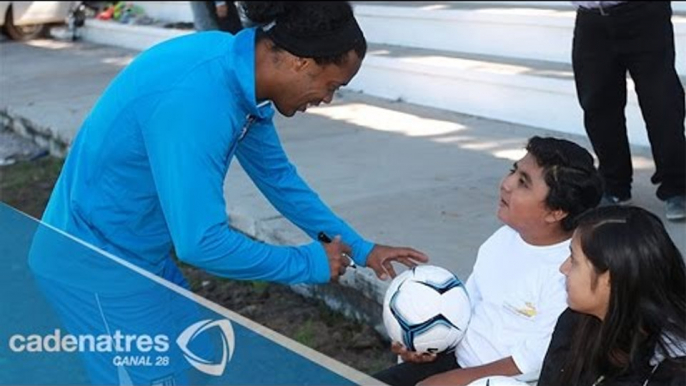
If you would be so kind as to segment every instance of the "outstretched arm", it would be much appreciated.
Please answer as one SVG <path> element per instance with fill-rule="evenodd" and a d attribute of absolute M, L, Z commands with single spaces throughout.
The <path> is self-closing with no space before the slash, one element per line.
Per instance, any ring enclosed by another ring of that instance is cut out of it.
<path fill-rule="evenodd" d="M 397 248 L 374 244 L 364 239 L 351 227 L 331 211 L 328 207 L 298 174 L 296 169 L 289 161 L 282 147 L 272 121 L 261 121 L 251 128 L 238 147 L 236 155 L 244 169 L 260 190 L 275 208 L 312 238 L 316 239 L 319 232 L 323 231 L 331 236 L 340 235 L 343 242 L 351 246 L 353 258 L 357 264 L 369 266 L 381 277 L 395 274 L 389 262 L 396 261 L 410 265 L 428 260 L 425 255 L 410 248 Z"/>
<path fill-rule="evenodd" d="M 226 115 L 202 98 L 188 98 L 188 92 L 180 91 L 163 96 L 146 121 L 140 123 L 152 178 L 156 187 L 159 203 L 178 256 L 183 261 L 221 276 L 245 280 L 264 280 L 288 283 L 322 283 L 330 281 L 331 273 L 326 252 L 320 243 L 316 242 L 300 247 L 280 247 L 254 241 L 230 228 L 227 220 L 223 186 L 229 152 L 240 130 Z"/>

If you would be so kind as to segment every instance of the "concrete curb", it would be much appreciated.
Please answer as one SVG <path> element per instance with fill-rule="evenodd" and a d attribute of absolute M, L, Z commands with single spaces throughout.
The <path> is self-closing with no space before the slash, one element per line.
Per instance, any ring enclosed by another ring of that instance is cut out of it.
<path fill-rule="evenodd" d="M 367 269 L 359 269 L 355 270 L 349 269 L 338 283 L 330 283 L 323 285 L 302 284 L 289 286 L 298 294 L 323 301 L 328 307 L 342 313 L 347 317 L 372 326 L 382 335 L 386 334 L 382 319 L 382 311 L 381 306 L 385 293 L 386 285 L 380 283 L 371 270 Z M 298 245 L 301 240 L 283 235 L 279 228 L 268 225 L 272 219 L 264 220 L 255 220 L 254 218 L 239 214 L 229 214 L 229 221 L 232 228 L 254 239 L 267 243 L 277 245 Z"/>
<path fill-rule="evenodd" d="M 47 149 L 51 155 L 62 158 L 65 157 L 70 145 L 70 139 L 63 136 L 60 131 L 54 130 L 52 128 L 38 124 L 16 113 L 9 107 L 2 107 L 0 110 L 0 127 L 7 128 L 16 133 L 31 140 L 39 146 Z"/>

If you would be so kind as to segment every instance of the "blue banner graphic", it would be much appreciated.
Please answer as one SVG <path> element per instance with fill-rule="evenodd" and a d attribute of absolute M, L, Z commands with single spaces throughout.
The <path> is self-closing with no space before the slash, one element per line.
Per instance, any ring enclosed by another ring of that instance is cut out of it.
<path fill-rule="evenodd" d="M 180 271 L 170 259 L 160 277 L 27 216 L 0 202 L 0 256 L 3 268 L 0 272 L 0 385 L 69 385 L 96 384 L 119 385 L 184 385 L 188 384 L 257 385 L 330 385 L 379 384 L 375 380 L 190 292 Z"/>

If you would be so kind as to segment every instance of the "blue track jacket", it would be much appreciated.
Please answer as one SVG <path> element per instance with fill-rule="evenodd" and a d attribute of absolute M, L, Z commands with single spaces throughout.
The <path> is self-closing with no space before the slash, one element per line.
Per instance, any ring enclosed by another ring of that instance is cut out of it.
<path fill-rule="evenodd" d="M 43 218 L 45 222 L 154 273 L 162 273 L 173 245 L 179 259 L 216 275 L 239 279 L 264 280 L 288 283 L 323 283 L 330 279 L 329 266 L 325 251 L 319 242 L 297 247 L 274 246 L 254 241 L 229 228 L 222 185 L 234 155 L 250 177 L 275 208 L 315 240 L 319 231 L 341 236 L 352 248 L 355 261 L 363 266 L 374 244 L 365 240 L 328 208 L 300 177 L 284 152 L 272 121 L 274 110 L 270 104 L 257 105 L 255 93 L 255 29 L 245 29 L 235 36 L 219 32 L 196 33 L 162 43 L 142 53 L 113 80 L 85 120 L 72 146 Z"/>

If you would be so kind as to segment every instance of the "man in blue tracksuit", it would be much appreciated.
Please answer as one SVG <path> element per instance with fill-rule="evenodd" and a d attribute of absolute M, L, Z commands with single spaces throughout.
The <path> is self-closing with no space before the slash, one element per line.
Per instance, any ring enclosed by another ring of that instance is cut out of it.
<path fill-rule="evenodd" d="M 182 285 L 185 284 L 169 254 L 173 246 L 179 259 L 216 275 L 236 279 L 263 280 L 287 283 L 323 283 L 339 278 L 351 261 L 372 268 L 381 279 L 394 274 L 390 262 L 395 260 L 409 265 L 427 260 L 426 256 L 412 249 L 376 245 L 364 239 L 332 212 L 300 177 L 282 149 L 273 122 L 274 107 L 287 117 L 312 105 L 331 102 L 335 90 L 347 84 L 358 71 L 366 50 L 366 42 L 347 2 L 246 2 L 246 15 L 263 27 L 247 29 L 234 36 L 216 31 L 194 34 L 162 43 L 141 54 L 114 79 L 85 120 L 73 144 L 43 218 L 44 222 L 145 269 Z M 314 243 L 298 247 L 275 246 L 256 242 L 233 230 L 228 226 L 223 191 L 224 179 L 234 155 L 265 197 L 287 218 L 316 240 L 319 231 L 338 236 L 330 244 Z M 94 380 L 99 383 L 122 382 L 112 377 L 111 364 L 105 363 Z M 133 375 L 133 381 L 149 382 L 150 378 L 144 373 Z M 33 270 L 40 276 L 41 259 L 34 259 Z M 97 280 L 97 276 L 84 270 L 84 280 Z M 86 292 L 79 302 L 89 302 Z"/>

